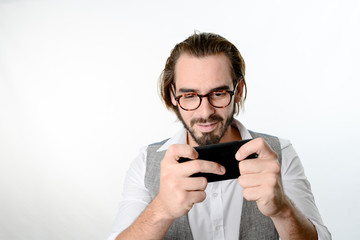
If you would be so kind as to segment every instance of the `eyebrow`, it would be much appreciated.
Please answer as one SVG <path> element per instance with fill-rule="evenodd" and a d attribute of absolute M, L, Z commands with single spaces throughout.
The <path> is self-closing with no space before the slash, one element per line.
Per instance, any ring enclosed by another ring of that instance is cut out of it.
<path fill-rule="evenodd" d="M 198 93 L 199 91 L 198 89 L 184 88 L 180 88 L 178 91 L 181 93 L 186 93 L 193 92 Z M 222 85 L 224 86 L 221 86 L 214 88 L 207 92 L 210 92 L 222 90 L 229 90 L 230 88 L 230 87 L 226 85 Z"/>

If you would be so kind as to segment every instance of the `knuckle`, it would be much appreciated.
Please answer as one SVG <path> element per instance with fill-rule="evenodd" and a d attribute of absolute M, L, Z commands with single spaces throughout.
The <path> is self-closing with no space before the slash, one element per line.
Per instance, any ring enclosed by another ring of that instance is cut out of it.
<path fill-rule="evenodd" d="M 161 164 L 161 168 L 160 173 L 162 177 L 166 177 L 167 178 L 172 176 L 172 172 L 174 168 L 166 162 L 162 162 Z"/>
<path fill-rule="evenodd" d="M 201 183 L 200 182 L 201 186 L 201 189 L 204 190 L 206 189 L 208 182 L 206 178 L 205 177 L 201 177 L 201 181 L 200 179 Z"/>
<path fill-rule="evenodd" d="M 245 172 L 247 169 L 247 162 L 245 161 L 240 161 L 239 166 L 239 167 L 241 170 L 241 171 Z"/>
<path fill-rule="evenodd" d="M 205 191 L 202 191 L 202 201 L 203 201 L 206 199 L 206 195 L 207 196 Z"/>
<path fill-rule="evenodd" d="M 275 187 L 277 184 L 277 180 L 276 176 L 273 176 L 271 179 L 270 183 L 271 187 Z"/>
<path fill-rule="evenodd" d="M 162 171 L 161 174 L 161 179 L 165 180 L 164 181 L 168 180 L 170 175 L 165 171 Z"/>
<path fill-rule="evenodd" d="M 261 146 L 266 146 L 267 145 L 266 141 L 262 138 L 257 138 L 256 140 L 258 145 Z"/>
<path fill-rule="evenodd" d="M 161 170 L 160 177 L 166 181 L 170 179 L 171 179 L 172 175 L 169 170 L 165 167 L 162 167 Z"/>
<path fill-rule="evenodd" d="M 264 194 L 265 192 L 266 199 L 273 199 L 275 195 L 274 190 L 273 188 L 267 188 L 265 189 L 264 190 Z"/>
<path fill-rule="evenodd" d="M 280 163 L 276 160 L 268 160 L 267 165 L 267 170 L 268 168 L 267 172 L 270 172 L 275 174 L 278 175 L 281 173 L 281 167 Z"/>
<path fill-rule="evenodd" d="M 270 148 L 271 149 L 270 156 L 271 157 L 275 159 L 278 159 L 278 157 L 277 153 Z"/>
<path fill-rule="evenodd" d="M 249 190 L 248 189 L 244 189 L 243 192 L 243 196 L 245 199 L 249 200 Z"/>
<path fill-rule="evenodd" d="M 184 193 L 180 193 L 179 195 L 178 193 L 177 199 L 179 204 L 181 205 L 185 205 L 187 202 L 187 195 Z"/>
<path fill-rule="evenodd" d="M 247 152 L 247 145 L 245 144 L 241 146 L 238 151 L 240 155 L 240 156 Z"/>
<path fill-rule="evenodd" d="M 172 180 L 171 182 L 168 182 L 168 188 L 171 189 L 169 190 L 173 192 L 177 189 L 176 182 L 175 184 Z"/>
<path fill-rule="evenodd" d="M 263 149 L 266 149 L 270 150 L 271 154 L 275 153 L 266 141 L 266 140 L 262 138 L 258 138 L 258 146 Z"/>
<path fill-rule="evenodd" d="M 199 191 L 198 194 L 198 201 L 196 202 L 201 202 L 205 200 L 206 198 L 206 193 L 203 191 Z"/>
<path fill-rule="evenodd" d="M 277 177 L 278 175 L 273 173 L 269 173 L 267 179 L 267 185 L 271 187 L 271 188 L 275 188 L 273 187 L 277 186 L 278 181 L 278 177 Z"/>
<path fill-rule="evenodd" d="M 201 169 L 202 165 L 200 161 L 198 161 L 194 160 L 196 161 L 191 161 L 191 166 L 194 171 L 195 172 L 199 172 Z"/>
<path fill-rule="evenodd" d="M 244 185 L 244 179 L 241 175 L 238 179 L 238 181 L 239 185 L 243 187 Z M 244 188 L 244 190 L 245 190 L 245 189 Z"/>
<path fill-rule="evenodd" d="M 175 153 L 176 149 L 176 145 L 170 145 L 167 151 L 167 154 L 168 152 L 171 156 L 172 155 Z"/>
<path fill-rule="evenodd" d="M 172 192 L 177 192 L 179 188 L 179 186 L 178 182 L 169 179 L 169 180 L 165 182 L 166 184 L 168 189 Z"/>
<path fill-rule="evenodd" d="M 280 174 L 281 172 L 281 167 L 279 162 L 278 161 L 274 161 L 273 165 L 274 171 L 276 174 Z"/>

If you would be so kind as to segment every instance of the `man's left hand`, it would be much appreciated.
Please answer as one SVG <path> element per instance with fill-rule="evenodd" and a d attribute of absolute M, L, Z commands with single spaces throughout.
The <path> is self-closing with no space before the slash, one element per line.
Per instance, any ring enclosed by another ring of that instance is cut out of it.
<path fill-rule="evenodd" d="M 262 138 L 257 138 L 243 145 L 238 151 L 235 156 L 239 163 L 239 167 L 241 175 L 238 179 L 239 184 L 243 187 L 243 197 L 249 201 L 256 201 L 259 210 L 265 215 L 270 217 L 275 216 L 280 212 L 286 203 L 286 197 L 283 190 L 281 175 L 281 168 L 278 160 L 278 156 Z M 254 153 L 258 153 L 258 158 L 254 159 L 244 159 Z"/>

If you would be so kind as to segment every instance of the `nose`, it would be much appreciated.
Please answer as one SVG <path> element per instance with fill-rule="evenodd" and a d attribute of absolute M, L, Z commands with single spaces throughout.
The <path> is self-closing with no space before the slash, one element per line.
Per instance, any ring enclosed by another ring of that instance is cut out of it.
<path fill-rule="evenodd" d="M 208 98 L 204 96 L 203 98 L 202 96 L 202 101 L 198 109 L 195 110 L 196 116 L 196 117 L 206 119 L 210 116 L 215 113 L 215 109 L 209 102 Z"/>

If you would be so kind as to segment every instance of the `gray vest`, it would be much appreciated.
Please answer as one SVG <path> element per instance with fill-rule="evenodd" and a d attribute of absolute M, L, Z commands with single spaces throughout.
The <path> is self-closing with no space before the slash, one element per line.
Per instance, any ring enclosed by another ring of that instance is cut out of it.
<path fill-rule="evenodd" d="M 256 202 L 252 201 L 247 201 L 244 197 L 243 200 L 240 229 L 239 235 L 239 239 L 244 240 L 277 240 L 279 237 L 275 227 L 270 217 L 264 216 L 258 209 Z M 160 163 L 164 156 L 166 151 L 156 152 L 167 140 L 149 145 L 147 151 L 147 158 L 145 178 L 145 185 L 148 190 L 153 200 L 158 193 L 160 181 Z M 166 234 L 165 239 L 173 240 L 182 239 L 191 240 L 193 239 L 187 214 L 177 219 L 176 219 Z M 279 139 L 276 137 L 249 131 L 253 138 L 263 138 L 277 154 L 279 163 L 281 164 L 282 157 Z"/>

